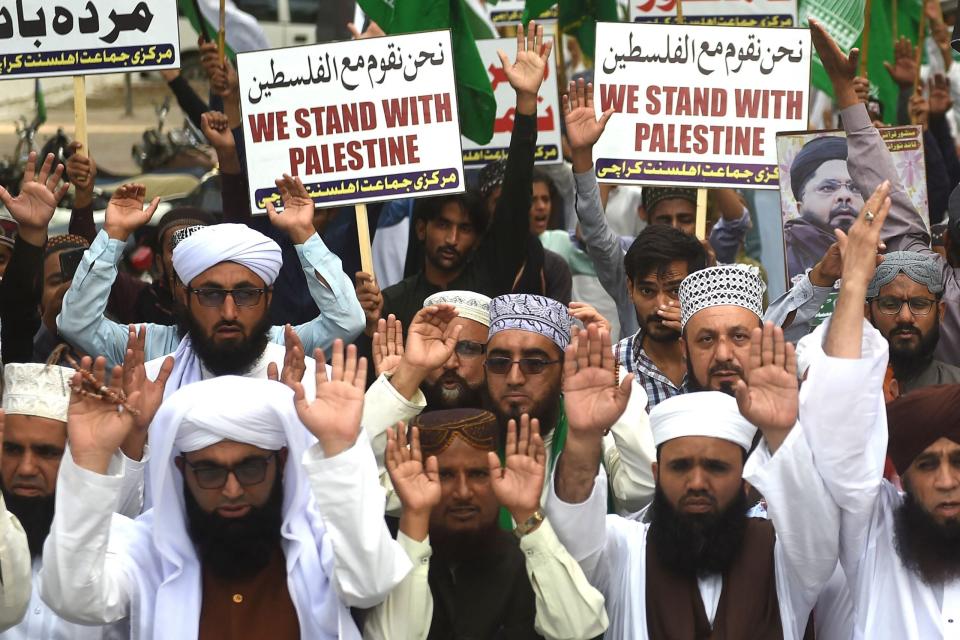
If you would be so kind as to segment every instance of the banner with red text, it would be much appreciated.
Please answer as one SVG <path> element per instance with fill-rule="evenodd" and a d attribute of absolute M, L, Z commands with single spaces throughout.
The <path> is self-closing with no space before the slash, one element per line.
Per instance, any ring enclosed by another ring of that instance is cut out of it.
<path fill-rule="evenodd" d="M 486 145 L 479 145 L 465 137 L 461 140 L 463 152 L 464 166 L 468 168 L 481 168 L 487 164 L 507 157 L 512 133 L 516 102 L 516 93 L 510 85 L 497 54 L 498 49 L 506 51 L 514 41 L 506 39 L 477 40 L 478 49 L 491 81 L 497 105 L 493 138 Z M 535 164 L 553 164 L 562 162 L 560 118 L 561 112 L 556 76 L 555 49 L 551 49 L 544 82 L 540 90 L 537 113 L 538 135 L 535 156 Z"/>
<path fill-rule="evenodd" d="M 594 99 L 598 115 L 611 108 L 615 111 L 594 150 L 598 180 L 611 183 L 773 189 L 778 186 L 776 133 L 807 127 L 811 40 L 807 29 L 716 27 L 634 23 L 599 23 L 597 29 L 597 56 L 595 62 Z"/>
<path fill-rule="evenodd" d="M 762 27 L 790 27 L 797 26 L 797 0 L 682 0 L 682 10 L 685 24 L 692 25 Z M 669 24 L 677 24 L 678 4 L 679 0 L 630 0 L 630 22 L 653 22 Z"/>
<path fill-rule="evenodd" d="M 267 202 L 280 203 L 280 195 L 273 181 L 285 173 L 300 178 L 317 205 L 330 206 L 462 192 L 464 187 L 460 133 L 451 44 L 449 31 L 427 32 L 238 54 L 242 114 L 252 212 L 263 212 Z"/>

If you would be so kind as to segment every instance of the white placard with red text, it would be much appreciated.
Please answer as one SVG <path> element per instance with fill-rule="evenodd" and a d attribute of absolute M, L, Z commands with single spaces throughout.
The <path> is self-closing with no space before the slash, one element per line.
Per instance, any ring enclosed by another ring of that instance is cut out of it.
<path fill-rule="evenodd" d="M 477 40 L 477 46 L 493 87 L 497 105 L 493 137 L 489 143 L 481 146 L 465 137 L 461 140 L 463 151 L 464 167 L 477 168 L 506 157 L 509 149 L 516 104 L 516 95 L 503 70 L 497 51 L 508 49 L 514 41 L 506 39 Z M 562 162 L 560 121 L 561 111 L 556 76 L 556 63 L 554 49 L 551 49 L 546 75 L 540 90 L 537 113 L 538 133 L 535 164 L 552 164 Z"/>
<path fill-rule="evenodd" d="M 417 33 L 238 54 L 242 116 L 252 212 L 264 212 L 266 202 L 280 203 L 280 196 L 273 182 L 284 173 L 300 177 L 316 204 L 332 206 L 460 192 L 465 189 L 460 144 L 460 132 L 451 43 L 449 30 Z"/>
<path fill-rule="evenodd" d="M 615 111 L 594 150 L 598 180 L 606 182 L 700 187 L 777 188 L 778 178 L 776 133 L 807 128 L 811 43 L 809 30 L 776 28 L 763 29 L 634 23 L 602 23 L 598 24 L 593 98 L 598 115 L 610 107 Z"/>
<path fill-rule="evenodd" d="M 797 0 L 683 0 L 682 7 L 685 24 L 715 26 L 780 27 L 790 27 L 797 26 Z M 677 24 L 678 0 L 630 0 L 630 22 L 654 22 L 670 24 Z"/>

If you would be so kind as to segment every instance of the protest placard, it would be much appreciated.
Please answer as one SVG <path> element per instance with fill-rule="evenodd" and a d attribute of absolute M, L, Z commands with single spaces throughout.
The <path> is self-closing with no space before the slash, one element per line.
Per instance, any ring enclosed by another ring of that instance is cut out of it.
<path fill-rule="evenodd" d="M 522 24 L 522 17 L 524 13 L 525 5 L 525 0 L 500 0 L 495 4 L 491 3 L 487 3 L 488 8 L 491 21 L 497 26 L 503 26 L 518 25 Z M 554 5 L 539 16 L 531 16 L 539 23 L 547 23 L 556 21 L 558 14 L 558 5 Z"/>
<path fill-rule="evenodd" d="M 493 137 L 489 143 L 480 145 L 464 136 L 461 141 L 462 145 L 464 166 L 468 168 L 480 168 L 491 162 L 506 158 L 508 154 L 516 106 L 516 94 L 510 85 L 497 54 L 498 49 L 505 51 L 513 41 L 492 39 L 477 41 L 478 49 L 491 81 L 497 105 Z M 555 48 L 552 48 L 548 59 L 546 75 L 538 99 L 537 123 L 538 133 L 535 164 L 553 164 L 562 162 L 559 95 L 555 76 L 556 70 Z M 544 38 L 545 42 L 552 39 Z"/>
<path fill-rule="evenodd" d="M 242 116 L 252 212 L 263 212 L 267 202 L 280 203 L 280 195 L 273 181 L 283 173 L 300 177 L 314 201 L 321 205 L 342 205 L 464 191 L 458 110 L 449 30 L 419 33 L 238 54 Z"/>
<path fill-rule="evenodd" d="M 690 25 L 759 27 L 790 27 L 797 26 L 797 0 L 682 0 L 683 23 Z M 630 0 L 630 21 L 672 24 L 678 23 L 678 5 L 681 0 Z"/>
<path fill-rule="evenodd" d="M 760 189 L 776 189 L 778 182 L 776 133 L 807 126 L 811 44 L 809 30 L 777 28 L 764 29 L 632 23 L 599 23 L 597 30 L 598 47 L 594 83 L 594 100 L 598 115 L 611 108 L 615 111 L 595 149 L 597 180 L 616 183 Z"/>
<path fill-rule="evenodd" d="M 852 180 L 847 165 L 846 137 L 844 131 L 820 131 L 816 132 L 787 132 L 776 137 L 780 175 L 780 195 L 783 224 L 784 256 L 788 281 L 816 265 L 836 239 L 834 229 L 847 230 L 852 225 L 870 194 L 862 192 Z M 901 182 L 914 207 L 929 226 L 928 200 L 922 129 L 916 125 L 880 129 L 880 133 L 890 151 Z"/>
<path fill-rule="evenodd" d="M 3 0 L 0 4 L 0 79 L 83 75 L 176 68 L 180 66 L 177 6 L 172 0 L 148 3 L 142 0 L 57 0 L 53 2 L 30 2 Z"/>

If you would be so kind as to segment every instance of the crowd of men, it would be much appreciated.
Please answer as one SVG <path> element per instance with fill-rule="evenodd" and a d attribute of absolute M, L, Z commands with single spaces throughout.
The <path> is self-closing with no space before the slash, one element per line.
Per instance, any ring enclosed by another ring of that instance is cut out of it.
<path fill-rule="evenodd" d="M 571 82 L 563 101 L 566 161 L 577 228 L 547 230 L 560 213 L 558 178 L 534 170 L 537 101 L 551 47 L 533 22 L 502 69 L 517 98 L 509 159 L 484 170 L 479 190 L 403 203 L 411 242 L 392 283 L 365 272 L 351 278 L 321 235 L 327 221 L 297 177 L 277 177 L 284 207 L 254 219 L 248 208 L 236 72 L 204 43 L 204 64 L 224 110 L 193 113 L 219 158 L 225 210 L 173 209 L 153 225 L 155 259 L 149 284 L 122 267 L 128 242 L 151 223 L 158 205 L 138 183 L 116 189 L 97 230 L 89 201 L 97 173 L 94 160 L 76 153 L 65 166 L 31 155 L 19 193 L 0 192 L 10 217 L 0 240 L 0 335 L 4 368 L 0 491 L 0 638 L 405 639 L 489 638 L 614 639 L 928 639 L 960 637 L 960 191 L 948 198 L 939 250 L 906 191 L 867 108 L 855 52 L 846 55 L 819 23 L 810 23 L 814 44 L 833 86 L 847 143 L 824 137 L 798 155 L 793 186 L 803 215 L 786 231 L 821 247 L 813 265 L 797 252 L 793 288 L 768 305 L 761 269 L 741 261 L 752 215 L 739 193 L 720 189 L 710 197 L 715 223 L 706 242 L 695 237 L 696 193 L 686 189 L 644 188 L 639 200 L 647 225 L 624 238 L 609 209 L 629 196 L 600 189 L 592 152 L 611 114 L 596 115 L 589 82 Z M 571 300 L 571 274 L 591 276 L 611 302 L 609 320 L 592 304 Z M 69 235 L 48 236 L 55 208 L 71 184 L 76 194 Z M 849 174 L 830 203 L 814 184 L 830 162 Z M 830 317 L 816 321 L 829 295 L 835 296 Z"/>

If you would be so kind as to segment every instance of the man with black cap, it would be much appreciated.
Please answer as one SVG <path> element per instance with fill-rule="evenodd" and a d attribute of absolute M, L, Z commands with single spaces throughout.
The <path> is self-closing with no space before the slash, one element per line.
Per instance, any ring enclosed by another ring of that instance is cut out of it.
<path fill-rule="evenodd" d="M 410 422 L 409 436 L 401 423 L 397 431 L 390 430 L 386 459 L 390 477 L 403 505 L 398 542 L 408 553 L 415 568 L 368 617 L 363 637 L 373 640 L 467 637 L 488 638 L 593 638 L 606 631 L 607 621 L 602 595 L 588 584 L 581 569 L 558 540 L 539 507 L 547 457 L 537 420 L 522 416 L 520 424 L 510 421 L 504 446 L 504 466 L 497 455 L 500 429 L 493 414 L 473 408 L 428 412 Z M 498 528 L 497 514 L 501 507 L 508 510 L 517 524 L 512 535 Z"/>
<path fill-rule="evenodd" d="M 797 215 L 784 225 L 784 239 L 786 250 L 788 277 L 792 278 L 817 264 L 835 241 L 834 229 L 848 230 L 863 204 L 863 197 L 851 177 L 846 165 L 847 155 L 847 140 L 838 136 L 823 136 L 808 142 L 795 157 L 790 170 L 791 188 L 797 208 Z"/>

